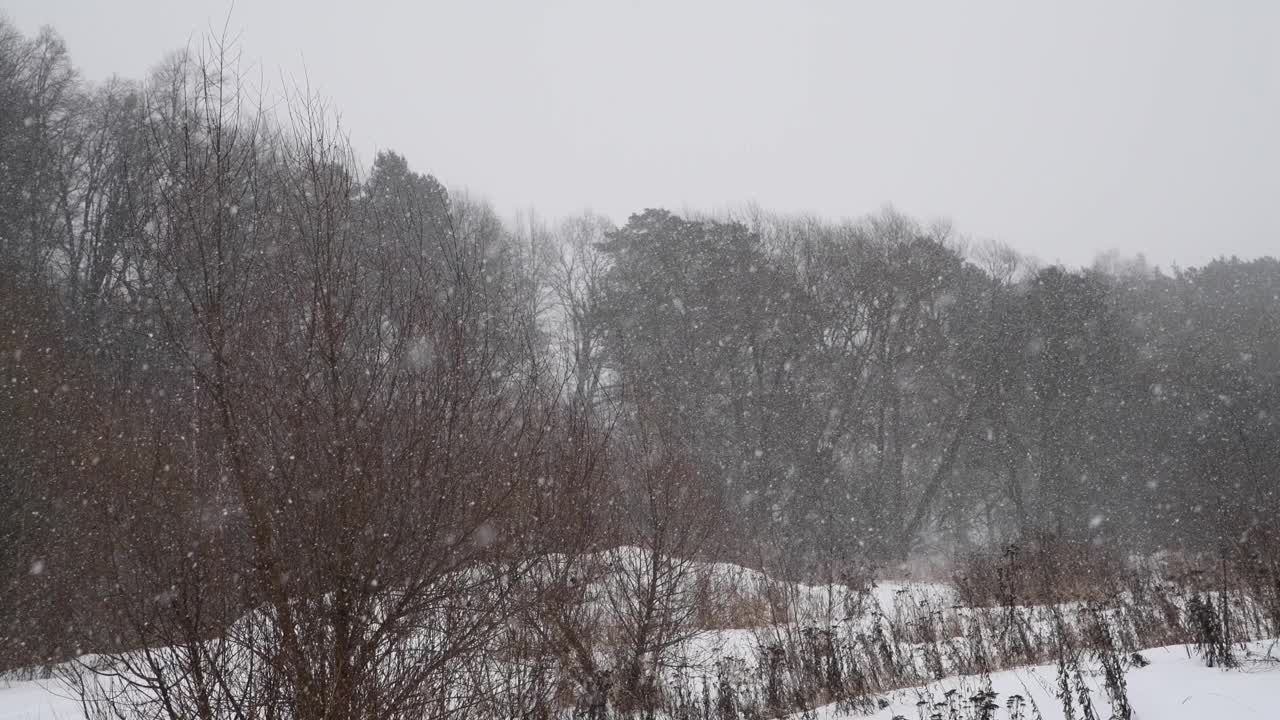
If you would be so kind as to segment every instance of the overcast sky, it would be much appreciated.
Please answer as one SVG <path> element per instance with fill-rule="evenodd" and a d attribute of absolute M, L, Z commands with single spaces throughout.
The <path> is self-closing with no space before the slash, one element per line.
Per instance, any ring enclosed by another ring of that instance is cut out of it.
<path fill-rule="evenodd" d="M 853 218 L 889 205 L 926 220 L 946 218 L 966 237 L 999 239 L 1048 261 L 1087 264 L 1100 251 L 1142 252 L 1155 263 L 1193 265 L 1220 255 L 1280 254 L 1280 1 L 1106 2 L 672 2 L 403 2 L 302 0 L 207 0 L 5 0 L 4 11 L 25 33 L 50 24 L 65 37 L 75 62 L 89 78 L 142 77 L 168 52 L 229 17 L 245 55 L 271 78 L 303 76 L 336 106 L 365 161 L 379 148 L 405 153 L 411 165 L 490 199 L 505 215 L 530 207 L 548 219 L 591 208 L 620 222 L 643 207 L 722 209 L 753 201 L 771 209 Z"/>

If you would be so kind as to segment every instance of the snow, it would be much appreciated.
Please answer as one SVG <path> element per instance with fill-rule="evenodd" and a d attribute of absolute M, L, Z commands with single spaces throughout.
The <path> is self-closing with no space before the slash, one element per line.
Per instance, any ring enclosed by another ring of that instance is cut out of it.
<path fill-rule="evenodd" d="M 786 639 L 787 632 L 802 626 L 868 628 L 882 624 L 902 630 L 933 614 L 954 618 L 954 623 L 940 622 L 938 641 L 943 645 L 962 641 L 970 620 L 1002 609 L 960 607 L 956 591 L 946 584 L 923 582 L 881 582 L 857 592 L 839 584 L 811 585 L 778 582 L 760 571 L 726 563 L 695 563 L 700 575 L 709 581 L 713 592 L 729 597 L 753 598 L 766 589 L 785 594 L 791 625 L 707 628 L 691 637 L 680 649 L 680 679 L 700 688 L 704 680 L 714 685 L 720 660 L 730 661 L 735 673 L 756 676 L 760 648 Z M 1280 718 L 1280 643 L 1270 639 L 1237 647 L 1242 666 L 1231 670 L 1209 668 L 1189 646 L 1181 645 L 1142 651 L 1148 666 L 1131 668 L 1126 675 L 1129 699 L 1139 720 L 1188 720 L 1192 718 Z M 940 710 L 943 718 L 965 719 L 974 717 L 964 705 L 989 682 L 999 708 L 992 720 L 1066 720 L 1057 696 L 1057 669 L 1051 664 L 995 672 L 988 676 L 958 676 L 881 696 L 884 705 L 867 717 L 888 720 L 898 717 L 925 720 Z M 0 720 L 56 719 L 74 720 L 85 716 L 70 690 L 56 679 L 30 680 L 31 672 L 0 676 Z M 592 572 L 593 597 L 607 591 L 612 573 L 644 566 L 650 555 L 640 548 L 618 547 L 587 559 L 603 565 Z M 1097 717 L 1106 719 L 1113 715 L 1098 667 L 1082 667 Z M 1055 607 L 1018 607 L 1018 611 L 1032 631 L 1048 623 L 1051 609 L 1070 619 L 1078 608 L 1070 604 Z M 819 708 L 804 720 L 833 720 L 849 716 L 832 705 Z M 1006 703 L 1016 694 L 1025 702 L 1020 713 L 1010 711 Z M 911 652 L 922 640 L 903 636 L 901 649 Z M 944 704 L 951 689 L 950 702 L 962 706 L 953 717 Z M 916 677 L 935 676 L 923 670 Z M 561 558 L 549 557 L 553 565 Z"/>
<path fill-rule="evenodd" d="M 56 680 L 36 681 L 8 681 L 0 680 L 0 720 L 74 720 L 84 717 L 81 707 Z"/>
<path fill-rule="evenodd" d="M 1269 719 L 1280 717 L 1280 657 L 1274 647 L 1276 641 L 1262 641 L 1248 644 L 1249 655 L 1240 668 L 1229 670 L 1207 667 L 1189 646 L 1181 645 L 1146 650 L 1141 653 L 1151 664 L 1147 667 L 1131 669 L 1126 675 L 1129 699 L 1138 720 Z M 1009 718 L 1006 702 L 1011 695 L 1020 695 L 1028 699 L 1021 717 L 1034 718 L 1030 703 L 1034 702 L 1044 720 L 1065 720 L 1063 710 L 1055 696 L 1056 668 L 1051 665 L 1041 665 L 990 674 L 991 687 L 998 695 L 993 702 L 1000 707 L 994 718 Z M 887 698 L 891 703 L 868 716 L 875 720 L 891 720 L 896 716 L 913 719 L 921 717 L 918 703 L 923 699 L 930 703 L 943 701 L 946 690 L 957 689 L 956 698 L 967 699 L 983 688 L 983 680 L 975 676 L 949 678 L 936 684 L 896 692 Z M 1095 675 L 1087 678 L 1092 688 L 1091 698 L 1096 712 L 1101 719 L 1111 717 L 1111 709 L 1103 690 L 1101 677 Z M 830 720 L 849 716 L 836 712 L 834 706 L 826 706 L 817 712 L 818 720 Z"/>
<path fill-rule="evenodd" d="M 1206 718 L 1229 718 L 1237 720 L 1280 718 L 1280 656 L 1274 640 L 1250 643 L 1241 668 L 1228 670 L 1207 667 L 1188 646 L 1171 646 L 1142 652 L 1151 665 L 1130 670 L 1126 677 L 1131 702 L 1138 720 L 1200 720 Z M 84 717 L 78 704 L 55 679 L 28 681 L 0 681 L 0 720 L 73 720 Z M 1021 717 L 1032 718 L 1031 701 L 1045 720 L 1064 720 L 1063 712 L 1055 696 L 1055 667 L 1044 665 L 990 674 L 991 688 L 998 694 L 994 703 L 1000 707 L 994 718 L 1009 718 L 1006 702 L 1015 694 L 1027 699 Z M 865 716 L 873 720 L 891 720 L 896 716 L 912 719 L 921 717 L 919 701 L 944 702 L 947 690 L 955 689 L 959 704 L 983 688 L 985 680 L 976 676 L 954 677 L 931 685 L 899 691 L 885 698 L 890 704 Z M 1087 678 L 1092 687 L 1092 700 L 1099 717 L 1110 717 L 1111 711 L 1097 675 Z M 839 713 L 833 704 L 817 709 L 814 720 L 830 720 L 862 716 Z"/>

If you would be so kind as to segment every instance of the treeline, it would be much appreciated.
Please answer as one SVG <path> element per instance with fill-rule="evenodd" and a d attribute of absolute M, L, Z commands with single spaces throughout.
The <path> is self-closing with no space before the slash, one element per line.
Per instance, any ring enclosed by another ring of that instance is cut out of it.
<path fill-rule="evenodd" d="M 1039 266 L 1001 246 L 957 243 L 946 228 L 927 228 L 892 212 L 849 225 L 750 213 L 737 221 L 689 220 L 651 209 L 601 237 L 595 317 L 580 334 L 592 333 L 598 373 L 625 388 L 617 399 L 651 414 L 677 433 L 737 512 L 748 536 L 767 526 L 789 540 L 792 555 L 856 549 L 882 561 L 905 555 L 923 541 L 953 546 L 1016 538 L 1032 528 L 1076 539 L 1111 539 L 1147 549 L 1212 547 L 1275 517 L 1280 466 L 1280 264 L 1274 259 L 1214 261 L 1205 267 L 1164 274 L 1137 260 L 1078 270 Z"/>
<path fill-rule="evenodd" d="M 628 543 L 652 551 L 633 579 L 640 606 L 618 602 L 629 701 L 638 703 L 659 647 L 679 639 L 681 605 L 670 600 L 692 557 L 717 557 L 804 574 L 900 561 L 912 553 L 1011 540 L 1035 530 L 1078 541 L 1112 539 L 1140 548 L 1210 548 L 1275 523 L 1280 452 L 1280 262 L 1227 260 L 1169 274 L 1135 263 L 1081 270 L 1039 266 L 998 245 L 965 246 L 942 227 L 926 227 L 892 212 L 849 224 L 748 212 L 736 217 L 687 217 L 646 209 L 619 228 L 590 214 L 552 226 L 510 223 L 387 152 L 362 170 L 323 103 L 301 93 L 268 102 L 248 91 L 220 41 L 171 57 L 144 82 L 84 83 L 53 32 L 29 38 L 0 23 L 0 634 L 0 665 L 127 647 L 191 647 L 223 634 L 252 607 L 271 617 L 262 672 L 236 694 L 224 675 L 191 702 L 287 696 L 293 716 L 389 716 L 456 709 L 444 692 L 517 616 L 534 608 L 564 653 L 590 665 L 580 620 L 555 614 L 584 583 L 570 562 L 538 565 Z M 195 654 L 192 664 L 209 669 L 232 661 Z"/>

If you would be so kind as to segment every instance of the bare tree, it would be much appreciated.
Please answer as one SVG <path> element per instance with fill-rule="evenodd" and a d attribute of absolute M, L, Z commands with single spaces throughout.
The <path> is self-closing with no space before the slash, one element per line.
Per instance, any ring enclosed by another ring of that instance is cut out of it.
<path fill-rule="evenodd" d="M 613 632 L 615 697 L 620 711 L 653 714 L 659 703 L 662 674 L 678 665 L 679 657 L 672 653 L 700 631 L 697 620 L 709 586 L 704 563 L 714 538 L 721 529 L 721 499 L 711 483 L 700 477 L 697 464 L 683 459 L 685 449 L 672 434 L 648 421 L 639 412 L 633 416 L 617 450 L 621 467 L 617 480 L 620 494 L 615 522 L 622 545 L 611 553 L 604 582 L 606 611 L 603 621 Z"/>
<path fill-rule="evenodd" d="M 192 434 L 206 439 L 209 450 L 192 452 L 184 465 L 213 507 L 175 503 L 177 538 L 140 541 L 120 579 L 155 588 L 175 565 L 168 552 L 196 541 L 199 513 L 219 509 L 240 532 L 205 538 L 213 547 L 190 558 L 227 558 L 168 576 L 173 587 L 159 607 L 140 606 L 132 624 L 141 645 L 168 649 L 120 656 L 101 672 L 132 689 L 120 696 L 136 714 L 175 717 L 465 717 L 484 697 L 476 682 L 464 682 L 516 609 L 513 587 L 540 552 L 524 544 L 535 516 L 528 511 L 556 414 L 539 389 L 540 362 L 531 354 L 533 321 L 521 296 L 528 285 L 508 250 L 501 225 L 484 206 L 444 199 L 438 213 L 415 230 L 400 227 L 368 243 L 387 218 L 357 202 L 361 190 L 345 140 L 316 101 L 304 95 L 290 103 L 290 127 L 280 134 L 243 100 L 227 45 L 214 41 L 202 61 L 178 61 L 159 94 L 153 138 L 162 192 L 151 245 L 157 277 L 149 304 L 176 372 L 191 379 Z M 161 437 L 153 454 L 164 473 L 174 466 L 160 459 L 174 451 Z M 144 509 L 137 494 L 122 493 L 133 515 Z M 236 602 L 216 613 L 205 612 L 213 597 Z"/>
<path fill-rule="evenodd" d="M 567 366 L 573 370 L 573 397 L 575 402 L 586 402 L 590 406 L 601 400 L 600 394 L 603 372 L 603 335 L 606 328 L 599 311 L 604 291 L 603 283 L 609 260 L 599 247 L 613 227 L 609 219 L 587 213 L 561 222 L 554 232 L 546 234 L 542 249 L 545 280 L 551 296 L 553 312 L 548 320 L 558 341 Z"/>

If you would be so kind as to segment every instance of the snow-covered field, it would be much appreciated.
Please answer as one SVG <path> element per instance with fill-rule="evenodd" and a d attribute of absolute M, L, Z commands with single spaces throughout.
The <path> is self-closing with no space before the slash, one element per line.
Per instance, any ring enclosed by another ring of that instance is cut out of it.
<path fill-rule="evenodd" d="M 844 717 L 921 720 L 1102 720 L 1122 716 L 1109 698 L 1098 656 L 1074 645 L 1067 682 L 1074 708 L 1068 713 L 1061 702 L 1059 667 L 1052 665 L 1020 665 L 1055 658 L 1054 624 L 1068 624 L 1068 636 L 1078 638 L 1091 617 L 1127 639 L 1110 654 L 1126 667 L 1127 699 L 1139 720 L 1189 720 L 1193 718 L 1280 718 L 1280 644 L 1271 639 L 1235 644 L 1237 668 L 1209 668 L 1195 647 L 1178 645 L 1142 650 L 1140 658 L 1126 657 L 1129 650 L 1160 644 L 1159 634 L 1138 635 L 1133 629 L 1152 620 L 1121 601 L 1111 610 L 1087 611 L 1075 604 L 1002 608 L 963 608 L 954 589 L 942 583 L 886 582 L 856 591 L 841 585 L 806 585 L 776 582 L 758 571 L 727 564 L 704 565 L 713 595 L 720 598 L 759 599 L 762 593 L 786 595 L 786 621 L 756 619 L 753 625 L 706 626 L 676 649 L 680 658 L 666 682 L 719 698 L 719 686 L 730 676 L 743 718 L 776 713 L 762 695 L 773 652 L 787 656 L 787 698 L 815 676 L 794 675 L 801 665 L 828 662 L 813 641 L 823 633 L 850 654 L 842 656 L 845 669 L 860 668 L 870 682 L 857 694 L 863 712 L 830 703 L 803 714 L 805 720 L 833 720 Z M 0 677 L 0 720 L 56 719 L 77 720 L 85 717 L 71 689 L 63 684 L 55 679 L 28 679 L 20 674 Z M 614 571 L 645 561 L 646 556 L 636 549 L 618 549 L 606 556 Z M 588 593 L 589 603 L 601 603 L 612 574 L 599 575 L 599 592 Z M 798 706 L 808 708 L 833 696 L 809 695 Z M 1021 632 L 1026 653 L 1020 655 L 1009 631 Z M 977 668 L 1008 668 L 985 675 L 957 675 Z M 913 687 L 932 678 L 945 679 Z M 1251 608 L 1237 608 L 1242 617 Z"/>
<path fill-rule="evenodd" d="M 1126 677 L 1134 717 L 1140 720 L 1235 720 L 1280 718 L 1280 657 L 1270 641 L 1250 643 L 1238 669 L 1208 668 L 1189 646 L 1172 646 L 1142 651 L 1150 666 L 1130 670 Z M 1020 717 L 1030 719 L 1039 716 L 1046 720 L 1065 720 L 1065 714 L 1056 696 L 1056 669 L 1050 664 L 994 673 L 990 677 L 991 688 L 996 694 L 993 703 L 999 707 L 993 718 Z M 877 720 L 929 718 L 935 712 L 946 720 L 949 716 L 947 690 L 957 690 L 952 696 L 962 718 L 974 717 L 965 708 L 984 686 L 984 679 L 969 675 L 895 693 L 886 698 L 891 704 L 868 716 Z M 1085 677 L 1090 686 L 1090 699 L 1099 719 L 1113 717 L 1100 677 Z M 841 716 L 830 705 L 817 713 L 824 720 Z M 1014 715 L 1009 700 L 1014 697 L 1013 705 L 1021 705 L 1021 715 Z"/>
<path fill-rule="evenodd" d="M 1132 669 L 1127 676 L 1130 701 L 1139 720 L 1280 719 L 1280 648 L 1272 641 L 1249 643 L 1240 668 L 1226 670 L 1207 667 L 1188 646 L 1171 646 L 1142 652 L 1151 665 Z M 1052 665 L 1021 668 L 992 674 L 989 679 L 994 692 L 995 718 L 1035 718 L 1037 710 L 1044 720 L 1066 720 L 1056 696 L 1055 669 Z M 928 718 L 936 712 L 945 720 L 950 717 L 948 690 L 955 690 L 950 699 L 960 718 L 969 718 L 970 698 L 984 688 L 984 678 L 969 676 L 948 679 L 939 683 L 895 692 L 884 698 L 890 704 L 865 716 L 879 720 Z M 78 705 L 56 681 L 0 682 L 0 720 L 77 720 L 83 716 Z M 1109 718 L 1112 712 L 1098 677 L 1086 677 L 1091 686 L 1090 697 L 1099 718 Z M 817 710 L 818 720 L 860 716 L 841 713 L 832 705 Z M 1010 709 L 1021 706 L 1021 716 Z"/>
<path fill-rule="evenodd" d="M 78 720 L 84 717 L 79 704 L 57 681 L 0 681 L 0 720 Z"/>

